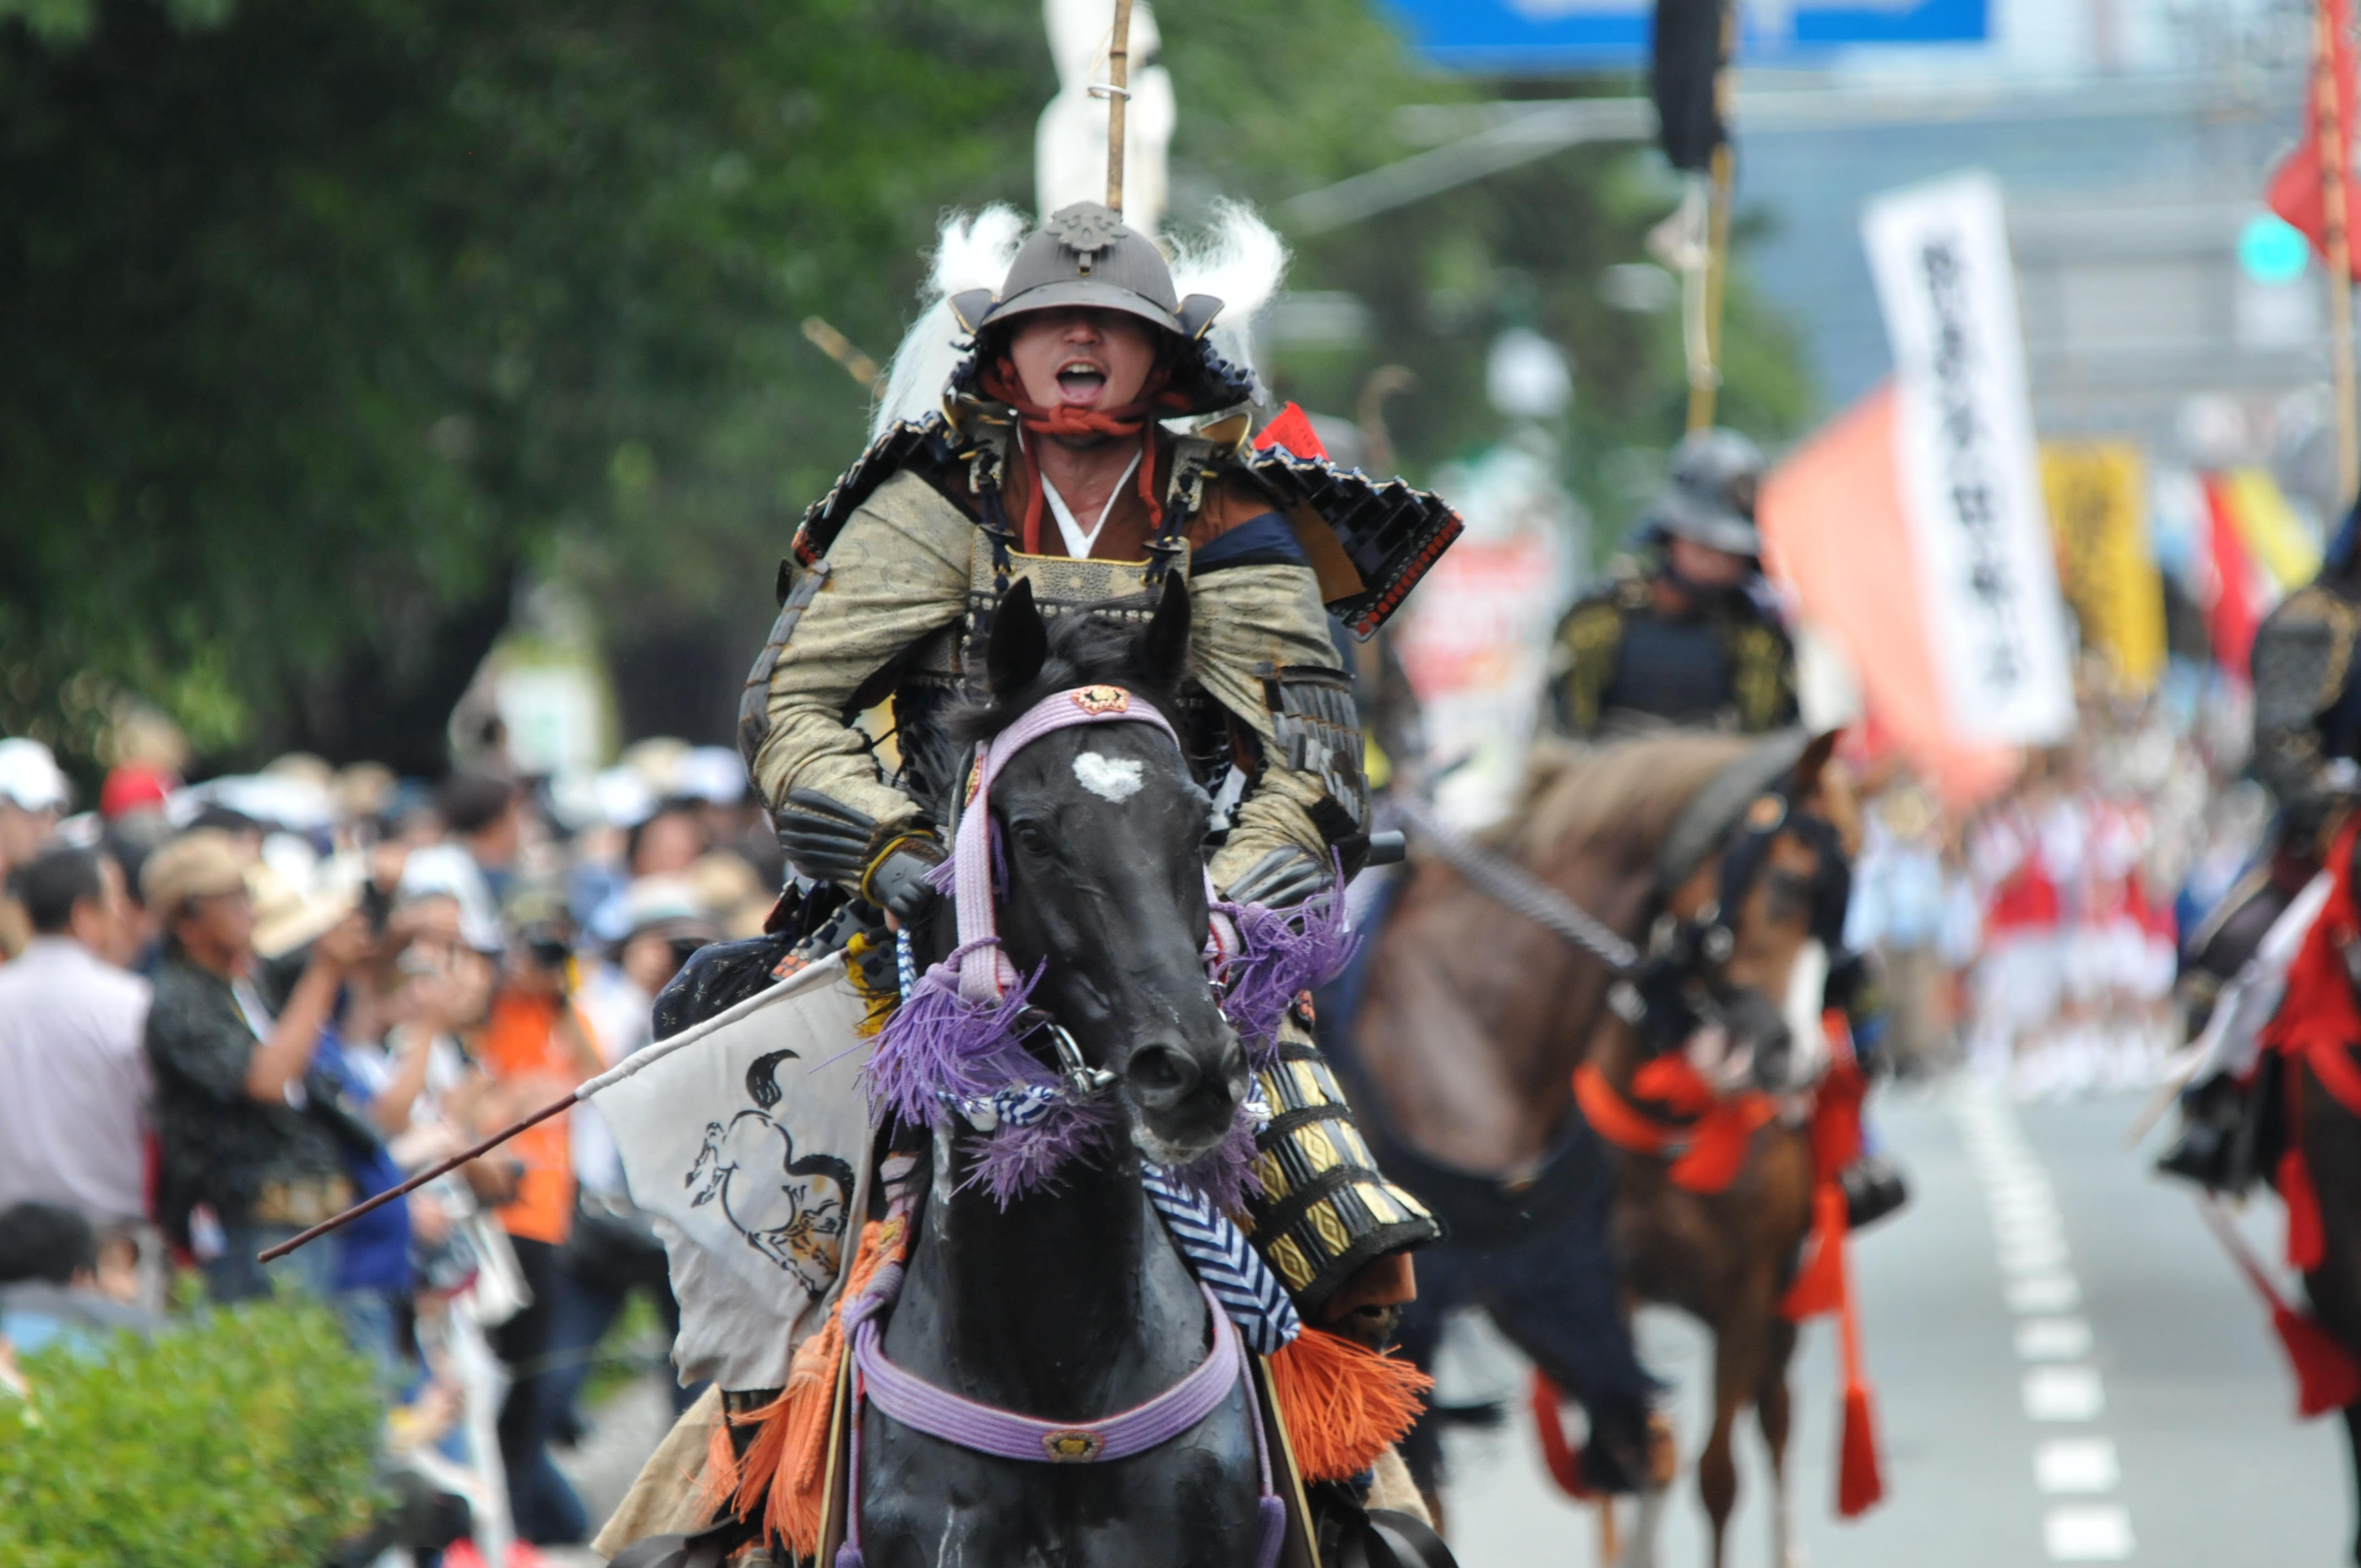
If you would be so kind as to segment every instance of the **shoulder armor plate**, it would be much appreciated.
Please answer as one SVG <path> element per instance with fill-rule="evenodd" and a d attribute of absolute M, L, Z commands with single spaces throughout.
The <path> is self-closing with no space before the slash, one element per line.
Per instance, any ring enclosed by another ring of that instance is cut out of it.
<path fill-rule="evenodd" d="M 1235 463 L 1286 505 L 1305 505 L 1332 530 L 1363 581 L 1363 590 L 1328 603 L 1357 637 L 1367 639 L 1397 610 L 1405 597 L 1463 530 L 1462 520 L 1438 498 L 1397 479 L 1379 482 L 1322 460 L 1303 458 L 1276 446 L 1239 452 Z"/>
<path fill-rule="evenodd" d="M 2336 703 L 2350 671 L 2355 642 L 2361 634 L 2361 609 L 2317 586 L 2301 589 L 2268 615 L 2256 635 L 2251 655 L 2257 731 L 2308 728 L 2314 717 Z"/>
<path fill-rule="evenodd" d="M 954 447 L 952 432 L 941 415 L 930 414 L 921 420 L 898 422 L 878 438 L 840 478 L 828 493 L 807 509 L 793 542 L 793 554 L 799 565 L 807 565 L 823 556 L 844 523 L 886 479 L 905 468 L 917 470 L 941 489 L 957 466 L 961 453 Z"/>

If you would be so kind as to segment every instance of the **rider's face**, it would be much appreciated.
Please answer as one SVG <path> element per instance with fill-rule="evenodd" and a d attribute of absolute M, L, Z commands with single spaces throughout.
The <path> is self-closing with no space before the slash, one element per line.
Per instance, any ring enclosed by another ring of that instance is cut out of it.
<path fill-rule="evenodd" d="M 1702 587 L 1730 587 L 1745 580 L 1751 563 L 1747 557 L 1718 549 L 1675 534 L 1669 542 L 1669 561 L 1675 572 L 1688 582 Z"/>
<path fill-rule="evenodd" d="M 1088 306 L 1038 311 L 1022 318 L 1012 339 L 1010 355 L 1027 400 L 1041 406 L 1106 410 L 1121 407 L 1137 400 L 1155 363 L 1157 330 L 1145 321 L 1123 313 Z"/>

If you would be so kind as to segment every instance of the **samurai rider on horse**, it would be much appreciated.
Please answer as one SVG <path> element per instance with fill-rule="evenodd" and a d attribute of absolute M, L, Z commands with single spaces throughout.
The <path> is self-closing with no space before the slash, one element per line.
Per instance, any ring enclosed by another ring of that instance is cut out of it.
<path fill-rule="evenodd" d="M 2158 1168 L 2214 1190 L 2241 1193 L 2271 1169 L 2285 1135 L 2267 1079 L 2276 1080 L 2279 1065 L 2252 1052 L 2266 1016 L 2214 1019 L 2217 1004 L 2277 927 L 2287 924 L 2281 945 L 2290 950 L 2318 905 L 2304 897 L 2322 872 L 2333 839 L 2361 788 L 2361 548 L 2356 546 L 2356 514 L 2348 515 L 2316 578 L 2273 609 L 2257 631 L 2249 658 L 2255 695 L 2251 773 L 2271 794 L 2279 811 L 2262 851 L 2237 883 L 2185 942 L 2178 990 L 2191 1036 L 2213 1042 L 2182 1098 L 2183 1126 Z"/>
<path fill-rule="evenodd" d="M 2329 547 L 2320 574 L 2267 617 L 2250 650 L 2255 697 L 2253 768 L 2279 806 L 2273 830 L 2247 874 L 2184 945 L 2180 992 L 2197 1054 L 2180 1098 L 2184 1124 L 2158 1168 L 2213 1192 L 2245 1195 L 2259 1178 L 2277 1190 L 2287 1212 L 2286 1260 L 2301 1275 L 2308 1314 L 2287 1304 L 2215 1210 L 2205 1210 L 2226 1247 L 2271 1309 L 2275 1331 L 2296 1375 L 2302 1417 L 2341 1411 L 2357 1475 L 2361 1476 L 2361 508 L 2354 510 Z"/>
<path fill-rule="evenodd" d="M 1434 497 L 1246 442 L 1257 385 L 1206 339 L 1222 301 L 1180 297 L 1159 248 L 1103 204 L 1082 202 L 1055 213 L 1020 246 L 1001 286 L 949 301 L 973 347 L 943 389 L 940 411 L 892 425 L 805 519 L 780 573 L 781 611 L 745 687 L 740 739 L 796 877 L 763 939 L 706 948 L 658 1002 L 657 1034 L 669 1035 L 837 952 L 881 1012 L 908 1004 L 910 976 L 898 969 L 895 932 L 924 928 L 945 908 L 945 825 L 975 785 L 961 713 L 1005 650 L 994 632 L 1009 615 L 1052 629 L 1082 620 L 1150 635 L 1170 586 L 1185 583 L 1190 656 L 1173 732 L 1213 812 L 1204 878 L 1217 905 L 1290 909 L 1328 892 L 1363 865 L 1371 849 L 1360 725 L 1329 629 L 1332 610 L 1364 637 L 1379 627 L 1460 527 Z M 1254 1178 L 1236 1221 L 1306 1325 L 1380 1350 L 1416 1289 L 1409 1253 L 1442 1234 L 1424 1206 L 1378 1171 L 1311 1035 L 1308 994 L 1286 1011 L 1253 1091 L 1275 1114 L 1255 1139 Z M 1419 1508 L 1389 1452 L 1369 1474 L 1324 1479 L 1352 1504 Z M 1135 1048 L 1126 1078 L 1160 1066 L 1184 1094 L 1201 1067 L 1183 1051 Z M 854 718 L 890 701 L 895 752 L 890 769 Z M 1136 771 L 1079 779 L 1109 801 L 1140 786 Z M 741 1416 L 772 1403 L 778 1389 L 726 1389 L 725 1406 Z"/>
<path fill-rule="evenodd" d="M 1785 729 L 1797 722 L 1795 652 L 1761 569 L 1762 540 L 1754 512 L 1765 461 L 1755 443 L 1733 430 L 1708 428 L 1686 435 L 1674 451 L 1667 484 L 1642 518 L 1637 533 L 1645 566 L 1575 604 L 1561 621 L 1553 642 L 1547 713 L 1564 735 L 1581 740 L 1607 740 L 1676 729 L 1708 729 L 1754 736 Z M 1885 1016 L 1870 954 L 1834 954 L 1828 999 L 1850 1014 L 1854 1050 L 1866 1069 L 1875 1072 Z M 1893 1213 L 1907 1201 L 1904 1179 L 1884 1157 L 1866 1152 L 1841 1175 L 1853 1230 Z"/>

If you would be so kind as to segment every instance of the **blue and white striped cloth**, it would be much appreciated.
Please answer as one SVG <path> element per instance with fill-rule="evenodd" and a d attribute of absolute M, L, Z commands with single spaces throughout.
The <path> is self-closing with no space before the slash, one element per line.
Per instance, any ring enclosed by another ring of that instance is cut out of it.
<path fill-rule="evenodd" d="M 1198 1278 L 1221 1304 L 1247 1345 L 1257 1354 L 1269 1355 L 1294 1339 L 1301 1329 L 1300 1317 L 1281 1284 L 1235 1224 L 1216 1210 L 1203 1193 L 1174 1179 L 1167 1170 L 1152 1164 L 1143 1164 L 1143 1185 Z"/>

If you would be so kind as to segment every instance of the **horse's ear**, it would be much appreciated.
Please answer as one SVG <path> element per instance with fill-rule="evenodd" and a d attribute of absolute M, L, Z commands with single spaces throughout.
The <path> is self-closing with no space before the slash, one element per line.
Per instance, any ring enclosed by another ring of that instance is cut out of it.
<path fill-rule="evenodd" d="M 1819 786 L 1821 776 L 1833 756 L 1843 731 L 1839 729 L 1821 733 L 1811 739 L 1794 768 L 1791 798 L 1800 799 L 1811 795 Z"/>
<path fill-rule="evenodd" d="M 1005 700 L 1037 679 L 1049 652 L 1046 629 L 1036 607 L 1030 579 L 1019 579 L 1003 598 L 994 615 L 986 659 L 988 685 L 995 698 Z"/>
<path fill-rule="evenodd" d="M 1159 606 L 1139 641 L 1137 653 L 1140 668 L 1159 687 L 1168 690 L 1178 687 L 1185 672 L 1191 620 L 1190 593 L 1183 579 L 1176 575 L 1167 576 Z"/>

